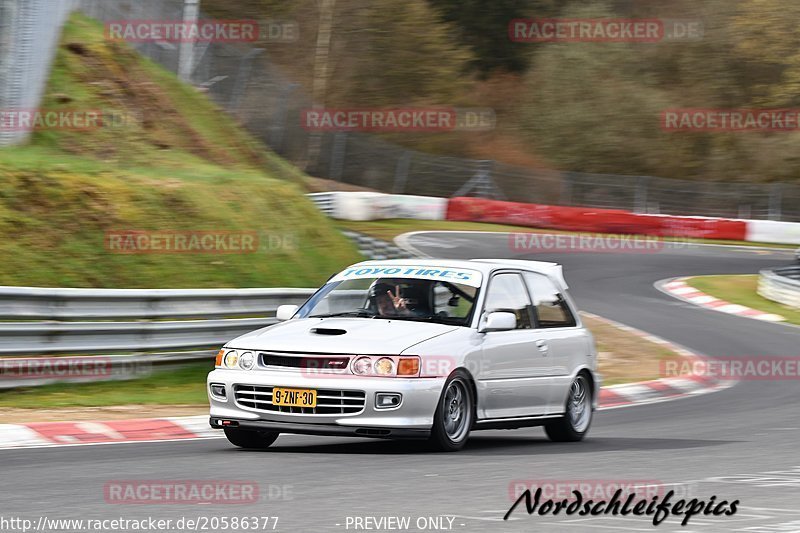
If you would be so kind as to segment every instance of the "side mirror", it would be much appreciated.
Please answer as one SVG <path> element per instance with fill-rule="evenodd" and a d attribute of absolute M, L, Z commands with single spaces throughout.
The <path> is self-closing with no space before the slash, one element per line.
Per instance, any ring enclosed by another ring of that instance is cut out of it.
<path fill-rule="evenodd" d="M 481 333 L 485 333 L 495 331 L 503 331 L 514 330 L 516 327 L 516 317 L 513 313 L 507 312 L 492 312 L 485 315 L 481 320 L 478 330 Z"/>
<path fill-rule="evenodd" d="M 282 305 L 277 308 L 276 317 L 278 321 L 285 321 L 291 319 L 294 314 L 296 313 L 300 306 L 294 305 Z"/>

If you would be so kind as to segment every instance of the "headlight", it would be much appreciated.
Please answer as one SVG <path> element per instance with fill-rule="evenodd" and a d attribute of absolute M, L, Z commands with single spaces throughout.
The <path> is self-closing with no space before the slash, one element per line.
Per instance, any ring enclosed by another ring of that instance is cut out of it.
<path fill-rule="evenodd" d="M 239 362 L 238 360 L 239 367 L 245 370 L 250 370 L 254 367 L 255 363 L 255 355 L 251 352 L 243 352 L 239 357 Z"/>
<path fill-rule="evenodd" d="M 384 377 L 415 377 L 419 376 L 420 370 L 420 356 L 369 356 L 362 355 L 357 357 L 351 364 L 351 370 L 353 374 L 361 376 Z"/>
<path fill-rule="evenodd" d="M 236 368 L 238 360 L 238 353 L 234 350 L 232 350 L 227 352 L 224 358 L 224 363 L 227 368 Z"/>
<path fill-rule="evenodd" d="M 370 357 L 360 357 L 354 361 L 352 368 L 354 374 L 361 375 L 366 375 L 370 373 L 372 365 L 372 361 Z"/>
<path fill-rule="evenodd" d="M 384 357 L 377 360 L 374 365 L 374 370 L 375 374 L 382 376 L 386 376 L 394 374 L 394 363 L 391 358 Z"/>

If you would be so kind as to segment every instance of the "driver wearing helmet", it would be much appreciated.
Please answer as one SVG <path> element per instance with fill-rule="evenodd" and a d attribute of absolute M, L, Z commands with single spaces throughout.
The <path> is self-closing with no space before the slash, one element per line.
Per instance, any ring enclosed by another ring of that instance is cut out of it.
<path fill-rule="evenodd" d="M 408 301 L 400 296 L 400 286 L 391 284 L 380 280 L 372 285 L 369 292 L 369 302 L 370 308 L 376 312 L 380 316 L 388 317 L 397 316 L 410 316 L 414 314 L 408 307 Z"/>

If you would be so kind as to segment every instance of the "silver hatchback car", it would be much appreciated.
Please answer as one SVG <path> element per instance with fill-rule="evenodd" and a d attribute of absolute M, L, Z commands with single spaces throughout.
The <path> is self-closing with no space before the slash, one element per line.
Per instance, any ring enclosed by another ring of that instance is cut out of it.
<path fill-rule="evenodd" d="M 281 306 L 278 310 L 279 323 L 236 338 L 219 351 L 215 370 L 208 375 L 211 427 L 223 430 L 232 444 L 246 448 L 267 448 L 282 433 L 388 438 L 427 438 L 436 449 L 448 451 L 461 450 L 472 430 L 542 426 L 553 441 L 579 441 L 589 430 L 601 383 L 596 373 L 597 355 L 593 336 L 582 326 L 559 265 L 544 262 L 481 259 L 469 261 L 429 260 L 369 261 L 356 264 L 335 275 L 301 306 Z"/>

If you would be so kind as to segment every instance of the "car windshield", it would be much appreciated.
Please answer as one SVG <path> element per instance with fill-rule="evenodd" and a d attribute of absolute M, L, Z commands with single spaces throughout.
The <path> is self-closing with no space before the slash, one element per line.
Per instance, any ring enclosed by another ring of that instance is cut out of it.
<path fill-rule="evenodd" d="M 396 320 L 408 320 L 464 326 L 469 325 L 479 289 L 469 285 L 430 279 L 369 277 L 356 279 L 335 280 L 327 284 L 302 306 L 297 315 L 300 318 L 349 317 Z"/>

